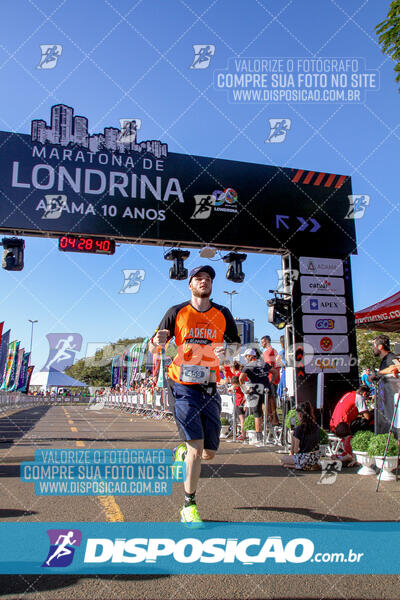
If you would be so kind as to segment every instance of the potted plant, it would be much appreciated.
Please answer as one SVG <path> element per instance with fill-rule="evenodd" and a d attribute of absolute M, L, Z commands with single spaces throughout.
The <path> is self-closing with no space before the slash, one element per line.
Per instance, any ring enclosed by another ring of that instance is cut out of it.
<path fill-rule="evenodd" d="M 320 428 L 320 440 L 319 447 L 322 456 L 326 456 L 329 448 L 329 440 L 327 432 L 324 429 Z"/>
<path fill-rule="evenodd" d="M 291 442 L 292 429 L 293 427 L 291 421 L 294 417 L 295 421 L 295 426 L 296 428 L 299 424 L 300 426 L 300 421 L 297 416 L 297 412 L 296 409 L 292 409 L 288 411 L 288 412 L 285 419 L 286 431 L 287 443 L 290 444 Z"/>
<path fill-rule="evenodd" d="M 382 470 L 381 480 L 386 481 L 391 481 L 395 480 L 395 476 L 391 471 L 397 466 L 398 443 L 392 435 L 388 448 L 385 462 L 383 459 L 388 438 L 388 434 L 379 434 L 373 436 L 368 446 L 368 455 L 375 458 L 375 463 L 378 469 Z"/>
<path fill-rule="evenodd" d="M 255 420 L 254 415 L 249 415 L 245 418 L 244 422 L 243 429 L 246 433 L 247 431 L 247 435 L 249 442 L 249 444 L 255 444 L 257 441 L 257 433 L 255 427 Z"/>
<path fill-rule="evenodd" d="M 225 438 L 227 435 L 230 428 L 230 424 L 228 419 L 226 417 L 222 417 L 221 419 L 220 417 L 221 427 L 220 437 Z"/>
<path fill-rule="evenodd" d="M 358 431 L 354 436 L 351 441 L 351 445 L 355 456 L 358 463 L 359 463 L 363 466 L 357 471 L 357 474 L 362 475 L 370 475 L 375 474 L 375 470 L 372 467 L 376 459 L 368 455 L 368 450 L 369 444 L 374 435 L 371 431 Z"/>
<path fill-rule="evenodd" d="M 289 410 L 286 416 L 285 422 L 287 430 L 291 430 L 292 428 L 291 419 L 295 417 L 295 426 L 296 426 L 300 425 L 300 421 L 297 416 L 297 412 L 296 409 L 293 409 Z"/>

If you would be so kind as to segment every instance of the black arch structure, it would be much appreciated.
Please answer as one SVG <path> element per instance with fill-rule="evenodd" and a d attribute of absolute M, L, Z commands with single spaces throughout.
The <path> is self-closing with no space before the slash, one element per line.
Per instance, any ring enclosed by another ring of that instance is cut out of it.
<path fill-rule="evenodd" d="M 163 245 L 200 248 L 208 244 L 222 249 L 282 254 L 282 266 L 286 276 L 286 289 L 292 294 L 293 322 L 286 330 L 286 342 L 296 350 L 290 358 L 296 373 L 296 398 L 298 402 L 307 399 L 316 402 L 318 372 L 325 372 L 325 409 L 327 413 L 345 391 L 358 384 L 358 377 L 350 258 L 357 250 L 354 220 L 351 216 L 351 180 L 348 176 L 172 153 L 159 141 L 137 142 L 136 138 L 125 146 L 119 141 L 117 129 L 108 128 L 103 136 L 88 136 L 81 116 L 79 134 L 75 132 L 70 107 L 57 105 L 58 120 L 48 128 L 43 121 L 33 121 L 32 135 L 0 132 L 0 233 L 56 238 L 65 233 L 106 237 L 124 243 Z M 311 345 L 318 358 L 310 361 Z"/>

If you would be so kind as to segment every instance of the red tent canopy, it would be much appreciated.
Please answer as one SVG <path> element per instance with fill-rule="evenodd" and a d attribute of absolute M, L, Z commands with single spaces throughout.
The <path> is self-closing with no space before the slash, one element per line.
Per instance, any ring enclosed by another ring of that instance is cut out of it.
<path fill-rule="evenodd" d="M 400 292 L 398 292 L 388 298 L 366 308 L 356 313 L 355 318 L 356 327 L 387 332 L 400 332 Z"/>

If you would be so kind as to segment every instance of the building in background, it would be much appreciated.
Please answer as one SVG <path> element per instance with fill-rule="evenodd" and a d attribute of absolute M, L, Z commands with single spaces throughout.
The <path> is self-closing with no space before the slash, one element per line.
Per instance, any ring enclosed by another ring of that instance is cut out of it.
<path fill-rule="evenodd" d="M 244 345 L 249 344 L 254 342 L 254 321 L 250 319 L 242 319 L 236 318 L 235 320 L 238 330 L 239 335 L 241 340 L 241 344 Z"/>

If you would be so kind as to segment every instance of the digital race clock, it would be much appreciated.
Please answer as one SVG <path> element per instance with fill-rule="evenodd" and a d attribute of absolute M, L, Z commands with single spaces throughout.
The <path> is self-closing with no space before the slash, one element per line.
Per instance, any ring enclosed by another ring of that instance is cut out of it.
<path fill-rule="evenodd" d="M 88 236 L 82 236 L 66 235 L 59 238 L 59 250 L 84 253 L 104 254 L 111 255 L 115 253 L 115 241 L 98 237 Z"/>

